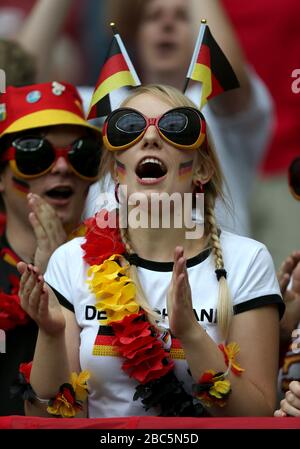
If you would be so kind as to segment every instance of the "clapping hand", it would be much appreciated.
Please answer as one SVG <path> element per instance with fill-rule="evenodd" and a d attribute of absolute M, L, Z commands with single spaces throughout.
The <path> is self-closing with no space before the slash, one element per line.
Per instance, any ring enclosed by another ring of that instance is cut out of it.
<path fill-rule="evenodd" d="M 186 338 L 189 334 L 198 324 L 193 310 L 191 290 L 189 282 L 186 264 L 186 259 L 184 255 L 184 251 L 182 247 L 176 247 L 174 257 L 174 264 L 172 277 L 167 296 L 167 304 L 170 329 L 173 335 L 180 339 Z"/>
<path fill-rule="evenodd" d="M 33 228 L 36 237 L 37 243 L 36 251 L 34 257 L 34 265 L 38 267 L 41 273 L 45 272 L 50 257 L 55 250 L 66 241 L 67 237 L 61 221 L 52 207 L 43 199 L 38 195 L 30 193 L 28 196 L 28 201 L 31 211 L 29 215 L 29 220 Z"/>
<path fill-rule="evenodd" d="M 52 290 L 45 284 L 43 277 L 40 273 L 38 268 L 32 265 L 28 265 L 23 262 L 20 262 L 16 265 L 18 270 L 21 275 L 20 282 L 19 294 L 21 305 L 28 315 L 36 322 L 40 329 L 48 335 L 54 336 L 65 330 L 65 319 L 60 305 Z"/>

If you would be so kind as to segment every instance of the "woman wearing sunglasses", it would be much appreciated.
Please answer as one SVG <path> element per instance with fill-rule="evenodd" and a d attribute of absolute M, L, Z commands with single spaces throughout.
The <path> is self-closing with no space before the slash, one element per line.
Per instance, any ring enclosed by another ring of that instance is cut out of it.
<path fill-rule="evenodd" d="M 22 310 L 18 296 L 19 274 L 15 265 L 21 260 L 34 263 L 44 272 L 50 256 L 54 250 L 68 239 L 79 224 L 89 186 L 96 179 L 100 160 L 100 132 L 86 122 L 82 111 L 80 98 L 75 88 L 65 83 L 52 82 L 21 87 L 8 87 L 6 92 L 0 96 L 0 191 L 6 217 L 6 226 L 0 241 L 0 328 L 6 332 L 6 354 L 2 356 L 0 379 L 0 415 L 24 414 L 23 402 L 14 398 L 10 398 L 9 390 L 17 375 L 19 364 L 32 360 L 37 334 L 37 326 Z"/>
<path fill-rule="evenodd" d="M 120 108 L 108 116 L 103 131 L 105 149 L 101 163 L 102 175 L 110 171 L 116 183 L 116 195 L 120 200 L 120 212 L 126 198 L 127 214 L 133 210 L 132 195 L 137 193 L 142 206 L 141 213 L 147 212 L 150 224 L 152 218 L 158 218 L 155 225 L 137 226 L 128 219 L 128 225 L 123 228 L 113 212 L 102 211 L 88 222 L 86 235 L 62 246 L 52 256 L 44 279 L 33 266 L 20 263 L 18 269 L 22 275 L 20 294 L 23 308 L 35 319 L 40 328 L 31 374 L 26 370 L 25 383 L 31 381 L 28 409 L 29 414 L 73 416 L 80 412 L 89 417 L 101 417 L 147 415 L 175 416 L 228 415 L 271 415 L 275 407 L 277 366 L 278 319 L 283 306 L 271 258 L 263 244 L 219 229 L 214 216 L 215 201 L 222 193 L 222 174 L 208 136 L 203 116 L 185 96 L 175 89 L 161 86 L 144 86 L 136 89 Z M 151 199 L 158 194 L 196 197 L 197 192 L 204 192 L 204 233 L 196 239 L 187 238 L 187 227 L 173 225 L 178 209 L 170 207 L 170 226 L 162 226 L 162 203 L 155 211 Z M 120 194 L 121 185 L 126 187 L 126 196 Z"/>

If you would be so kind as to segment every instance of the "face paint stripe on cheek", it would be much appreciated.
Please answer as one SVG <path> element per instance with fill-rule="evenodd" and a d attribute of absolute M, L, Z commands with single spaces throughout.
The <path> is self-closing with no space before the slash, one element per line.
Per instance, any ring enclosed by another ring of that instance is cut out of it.
<path fill-rule="evenodd" d="M 29 184 L 25 181 L 19 179 L 14 176 L 12 178 L 14 188 L 19 192 L 20 192 L 25 195 L 29 194 L 30 188 Z"/>
<path fill-rule="evenodd" d="M 180 178 L 182 178 L 184 176 L 190 175 L 192 171 L 193 164 L 193 160 L 192 160 L 180 164 L 178 173 Z"/>
<path fill-rule="evenodd" d="M 125 176 L 126 174 L 126 168 L 124 164 L 117 160 L 116 161 L 117 172 L 120 178 Z"/>

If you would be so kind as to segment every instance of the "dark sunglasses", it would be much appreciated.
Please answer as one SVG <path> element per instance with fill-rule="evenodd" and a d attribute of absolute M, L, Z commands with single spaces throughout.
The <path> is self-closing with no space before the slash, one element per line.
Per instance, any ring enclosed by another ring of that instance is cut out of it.
<path fill-rule="evenodd" d="M 103 138 L 106 148 L 111 151 L 120 150 L 125 150 L 141 140 L 149 126 L 155 126 L 160 136 L 170 144 L 177 148 L 185 150 L 195 149 L 199 148 L 204 141 L 206 136 L 206 124 L 203 115 L 196 109 L 189 107 L 178 107 L 168 111 L 161 116 L 156 118 L 150 118 L 146 117 L 137 110 L 130 108 L 121 108 L 114 111 L 108 116 L 104 124 L 103 131 Z"/>
<path fill-rule="evenodd" d="M 47 139 L 40 136 L 29 135 L 25 135 L 14 140 L 9 148 L 4 153 L 2 157 L 2 161 L 9 161 L 12 171 L 20 177 L 27 179 L 31 179 L 45 174 L 50 171 L 59 157 L 64 157 L 68 162 L 73 172 L 79 177 L 85 180 L 95 180 L 98 176 L 98 170 L 100 162 L 101 150 L 100 142 L 96 139 L 89 136 L 82 137 L 66 147 L 60 148 L 54 147 Z"/>
<path fill-rule="evenodd" d="M 299 157 L 292 161 L 292 162 L 289 168 L 289 185 L 291 192 L 296 199 L 300 201 L 300 157 Z"/>

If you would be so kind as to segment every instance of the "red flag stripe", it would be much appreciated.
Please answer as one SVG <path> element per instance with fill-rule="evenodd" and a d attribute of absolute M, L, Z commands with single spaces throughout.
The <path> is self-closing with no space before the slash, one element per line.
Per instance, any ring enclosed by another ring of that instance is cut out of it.
<path fill-rule="evenodd" d="M 97 118 L 97 112 L 96 105 L 92 106 L 88 114 L 88 119 L 93 119 Z"/>
<path fill-rule="evenodd" d="M 207 45 L 202 45 L 199 53 L 198 56 L 196 63 L 200 63 L 205 65 L 209 67 L 211 66 L 211 62 L 210 49 Z"/>
<path fill-rule="evenodd" d="M 101 71 L 101 73 L 96 86 L 95 90 L 95 92 L 100 85 L 100 84 L 108 78 L 116 73 L 123 71 L 129 71 L 129 68 L 122 54 L 120 53 L 109 58 L 105 63 Z"/>
<path fill-rule="evenodd" d="M 224 92 L 224 89 L 217 79 L 213 73 L 214 72 L 210 72 L 212 73 L 212 92 L 210 96 L 207 98 L 209 99 Z"/>
<path fill-rule="evenodd" d="M 210 48 L 206 45 L 202 45 L 196 63 L 199 63 L 207 66 L 211 70 L 212 86 L 212 92 L 210 96 L 207 98 L 209 99 L 224 92 L 224 89 L 218 80 L 213 72 L 213 68 L 211 65 L 211 59 Z"/>

